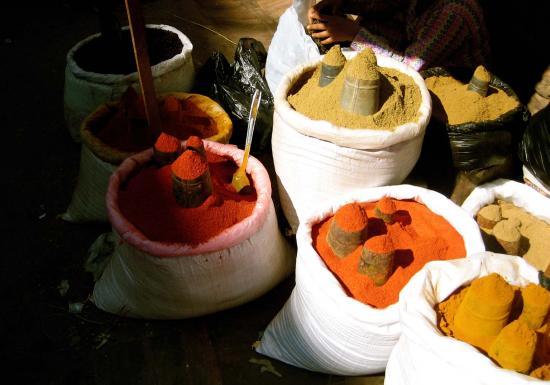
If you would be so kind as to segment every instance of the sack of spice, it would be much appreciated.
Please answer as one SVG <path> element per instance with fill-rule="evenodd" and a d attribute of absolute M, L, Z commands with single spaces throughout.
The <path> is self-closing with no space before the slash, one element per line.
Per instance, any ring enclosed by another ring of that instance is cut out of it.
<path fill-rule="evenodd" d="M 172 319 L 193 317 L 233 307 L 256 298 L 271 289 L 292 271 L 294 263 L 293 251 L 280 233 L 271 196 L 271 184 L 266 170 L 258 160 L 249 157 L 247 171 L 255 190 L 254 194 L 220 201 L 212 194 L 214 201 L 197 208 L 180 209 L 172 192 L 173 187 L 170 168 L 188 152 L 196 151 L 187 149 L 177 161 L 162 168 L 152 165 L 153 151 L 147 150 L 126 159 L 111 177 L 107 197 L 107 206 L 116 241 L 110 259 L 95 286 L 92 299 L 96 306 L 107 312 L 132 317 L 154 319 Z M 230 173 L 235 171 L 243 156 L 243 151 L 235 147 L 204 140 L 204 149 L 221 164 L 214 169 L 211 164 L 212 184 L 225 186 L 231 179 Z M 237 216 L 244 218 L 232 224 L 225 222 Z"/>
<path fill-rule="evenodd" d="M 377 288 L 368 286 L 378 293 L 368 299 L 372 306 L 352 297 L 351 290 L 353 283 L 346 285 L 343 280 L 335 275 L 337 264 L 328 265 L 322 256 L 323 250 L 317 251 L 320 241 L 316 240 L 324 232 L 316 226 L 332 216 L 349 203 L 358 202 L 379 202 L 385 197 L 422 204 L 428 209 L 423 218 L 418 218 L 425 228 L 416 227 L 415 220 L 406 225 L 396 222 L 395 227 L 403 227 L 407 234 L 435 233 L 426 223 L 435 222 L 436 218 L 447 223 L 461 240 L 454 245 L 462 248 L 463 256 L 485 250 L 475 221 L 444 196 L 436 192 L 410 185 L 400 185 L 357 190 L 331 203 L 325 203 L 309 214 L 300 225 L 297 235 L 298 255 L 296 265 L 296 285 L 288 301 L 266 329 L 256 351 L 265 355 L 308 370 L 339 375 L 361 375 L 383 372 L 389 355 L 401 332 L 397 303 L 388 304 L 386 297 L 390 297 L 397 301 L 399 288 L 406 283 L 407 266 L 415 266 L 412 250 L 398 250 L 408 261 L 398 268 L 385 285 Z M 414 241 L 422 246 L 426 255 L 435 255 L 438 249 L 451 249 L 452 245 L 446 236 L 434 242 L 433 237 Z M 368 217 L 368 233 L 381 224 L 381 219 Z M 396 228 L 389 233 L 404 231 Z M 442 242 L 446 247 L 437 247 Z M 410 235 L 403 234 L 403 240 Z M 398 210 L 395 214 L 404 214 Z"/>
<path fill-rule="evenodd" d="M 390 356 L 385 374 L 385 385 L 435 385 L 443 382 L 450 385 L 475 385 L 500 384 L 504 385 L 541 384 L 547 382 L 499 367 L 491 359 L 471 345 L 451 337 L 444 336 L 438 327 L 439 319 L 434 308 L 461 287 L 467 285 L 477 278 L 487 276 L 492 273 L 499 273 L 509 284 L 523 287 L 531 283 L 539 284 L 537 271 L 520 258 L 506 255 L 484 252 L 462 259 L 430 262 L 410 280 L 401 293 L 398 309 L 402 330 L 401 335 Z"/>
<path fill-rule="evenodd" d="M 519 146 L 519 157 L 524 166 L 524 181 L 540 192 L 550 197 L 550 104 L 532 116 L 525 132 Z"/>
<path fill-rule="evenodd" d="M 431 99 L 421 76 L 411 68 L 391 58 L 372 54 L 372 59 L 378 63 L 376 69 L 380 71 L 380 110 L 373 115 L 359 117 L 340 108 L 340 103 L 334 101 L 340 97 L 344 81 L 343 77 L 337 78 L 320 92 L 315 82 L 320 75 L 322 61 L 318 59 L 296 67 L 285 75 L 275 96 L 275 108 L 272 141 L 273 157 L 280 199 L 284 213 L 295 233 L 302 216 L 321 202 L 339 195 L 344 191 L 402 183 L 413 168 L 420 154 L 426 126 L 431 115 Z M 306 107 L 314 107 L 314 113 L 330 112 L 325 118 L 312 118 L 294 109 L 295 101 Z M 347 61 L 339 76 L 349 69 L 354 59 L 365 56 L 355 53 L 345 53 Z M 312 102 L 313 97 L 323 94 L 323 104 Z M 340 118 L 346 118 L 345 123 L 339 124 Z"/>
<path fill-rule="evenodd" d="M 529 113 L 510 86 L 496 76 L 485 71 L 489 78 L 487 96 L 481 96 L 467 87 L 473 75 L 457 71 L 451 72 L 441 67 L 436 67 L 421 72 L 432 95 L 433 108 L 432 118 L 426 130 L 426 137 L 420 162 L 426 165 L 428 172 L 427 178 L 449 173 L 451 163 L 456 173 L 456 183 L 450 199 L 460 205 L 475 186 L 499 177 L 512 177 L 519 172 L 519 162 L 516 156 L 517 148 L 527 121 Z M 441 142 L 444 137 L 448 137 L 448 142 Z M 445 159 L 450 152 L 451 159 Z M 450 147 L 450 151 L 441 150 Z"/>
<path fill-rule="evenodd" d="M 550 276 L 550 255 L 548 251 L 550 247 L 550 199 L 546 197 L 527 185 L 511 180 L 499 179 L 492 182 L 478 186 L 472 192 L 464 202 L 462 206 L 472 217 L 479 217 L 480 210 L 488 205 L 500 204 L 501 219 L 509 221 L 519 221 L 516 227 L 520 238 L 517 250 L 512 254 L 521 256 L 537 269 Z M 499 236 L 487 229 L 481 229 L 489 251 L 506 252 L 506 248 L 502 249 L 497 248 L 508 246 L 499 241 Z M 492 234 L 500 244 L 495 244 Z"/>
<path fill-rule="evenodd" d="M 154 145 L 156 136 L 148 130 L 144 108 L 137 93 L 130 86 L 121 99 L 117 102 L 103 104 L 85 119 L 81 127 L 82 147 L 78 180 L 69 207 L 60 217 L 69 222 L 108 222 L 105 204 L 105 196 L 110 176 L 123 160 L 136 153 Z M 159 96 L 163 129 L 171 128 L 179 139 L 184 140 L 190 135 L 196 135 L 227 144 L 232 132 L 232 124 L 230 118 L 220 106 L 208 97 L 196 94 L 178 93 L 168 93 Z M 169 99 L 181 105 L 177 119 L 168 119 L 165 103 Z"/>

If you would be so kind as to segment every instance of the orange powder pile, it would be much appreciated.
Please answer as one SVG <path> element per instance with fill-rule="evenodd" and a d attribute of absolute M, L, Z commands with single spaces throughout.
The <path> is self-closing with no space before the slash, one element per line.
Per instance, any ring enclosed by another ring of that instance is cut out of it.
<path fill-rule="evenodd" d="M 394 246 L 390 236 L 386 235 L 379 235 L 368 238 L 364 245 L 367 249 L 374 253 L 384 254 L 390 252 L 394 250 Z"/>
<path fill-rule="evenodd" d="M 125 217 L 150 240 L 160 242 L 178 242 L 194 245 L 206 242 L 226 229 L 240 222 L 252 214 L 257 198 L 255 188 L 248 194 L 237 194 L 231 187 L 232 174 L 237 170 L 237 166 L 233 160 L 207 152 L 207 158 L 213 186 L 213 193 L 201 206 L 194 208 L 184 208 L 177 204 L 172 191 L 171 170 L 169 165 L 159 168 L 149 166 L 130 179 L 119 192 L 118 201 L 120 209 Z M 195 151 L 186 151 L 198 155 Z"/>
<path fill-rule="evenodd" d="M 399 293 L 402 288 L 416 272 L 422 268 L 424 264 L 432 260 L 445 260 L 465 257 L 466 253 L 463 237 L 442 217 L 435 214 L 424 205 L 415 201 L 401 200 L 394 200 L 396 210 L 394 224 L 385 224 L 383 220 L 375 217 L 374 210 L 377 202 L 361 203 L 368 216 L 368 238 L 386 234 L 395 249 L 395 270 L 386 283 L 377 287 L 369 277 L 358 272 L 358 267 L 363 245 L 359 246 L 345 258 L 338 258 L 332 251 L 326 240 L 332 217 L 328 218 L 314 226 L 312 230 L 313 246 L 329 268 L 340 281 L 351 297 L 377 308 L 384 308 L 397 302 Z"/>
<path fill-rule="evenodd" d="M 180 140 L 173 136 L 169 135 L 165 133 L 161 133 L 158 138 L 154 146 L 156 150 L 161 152 L 168 153 L 175 153 L 179 152 L 181 145 Z"/>
<path fill-rule="evenodd" d="M 385 214 L 392 214 L 395 212 L 396 208 L 394 200 L 386 196 L 379 200 L 377 205 L 381 212 Z"/>
<path fill-rule="evenodd" d="M 172 171 L 174 175 L 184 180 L 192 180 L 198 178 L 206 172 L 208 168 L 208 164 L 205 158 L 200 154 L 194 151 L 186 151 L 177 158 L 171 166 Z"/>
<path fill-rule="evenodd" d="M 194 136 L 194 135 L 188 138 L 186 142 L 186 147 L 196 149 L 203 149 L 204 147 L 203 142 L 198 136 Z"/>
<path fill-rule="evenodd" d="M 363 230 L 367 224 L 368 218 L 366 213 L 361 205 L 354 203 L 350 203 L 340 208 L 337 212 L 334 217 L 336 221 L 340 228 L 346 231 L 354 232 Z"/>

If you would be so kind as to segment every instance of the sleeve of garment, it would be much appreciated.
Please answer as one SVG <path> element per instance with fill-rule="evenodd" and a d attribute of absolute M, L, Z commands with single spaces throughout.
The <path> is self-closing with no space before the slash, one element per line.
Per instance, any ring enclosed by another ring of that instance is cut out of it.
<path fill-rule="evenodd" d="M 344 13 L 359 15 L 371 12 L 376 13 L 381 12 L 385 12 L 396 9 L 403 4 L 403 0 L 386 0 L 382 1 L 376 0 L 344 0 L 343 5 L 343 9 Z"/>
<path fill-rule="evenodd" d="M 451 53 L 455 48 L 460 46 L 466 38 L 468 32 L 461 15 L 453 10 L 453 4 L 444 7 L 438 12 L 434 12 L 430 18 L 423 22 L 416 33 L 415 40 L 406 48 L 404 52 L 399 52 L 391 48 L 384 39 L 371 33 L 367 29 L 362 28 L 354 39 L 351 45 L 352 49 L 356 50 L 360 50 L 366 47 L 372 48 L 374 52 L 387 56 L 389 56 L 410 66 L 417 70 L 422 69 L 440 61 Z"/>

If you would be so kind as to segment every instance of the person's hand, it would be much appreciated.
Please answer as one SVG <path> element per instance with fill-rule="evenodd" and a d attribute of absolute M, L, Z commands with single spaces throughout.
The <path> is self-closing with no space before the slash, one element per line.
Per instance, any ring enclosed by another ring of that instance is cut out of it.
<path fill-rule="evenodd" d="M 311 7 L 308 11 L 308 18 L 310 25 L 316 20 L 322 20 L 321 14 L 327 14 L 331 15 L 337 13 L 341 6 L 344 0 L 323 0 Z"/>
<path fill-rule="evenodd" d="M 322 18 L 320 22 L 308 25 L 307 29 L 312 32 L 311 36 L 314 38 L 324 39 L 320 41 L 322 45 L 341 42 L 352 41 L 359 31 L 361 27 L 358 23 L 345 17 L 337 16 L 321 15 Z"/>

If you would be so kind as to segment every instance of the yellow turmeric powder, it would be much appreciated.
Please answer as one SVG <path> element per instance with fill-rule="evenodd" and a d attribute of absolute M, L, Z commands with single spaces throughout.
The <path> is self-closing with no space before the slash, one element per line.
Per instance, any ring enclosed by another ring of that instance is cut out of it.
<path fill-rule="evenodd" d="M 454 326 L 453 331 L 456 337 L 481 349 L 487 351 L 493 339 L 502 329 L 507 324 L 511 309 L 514 296 L 514 290 L 499 274 L 493 273 L 484 277 L 474 280 L 459 307 L 454 318 Z"/>
<path fill-rule="evenodd" d="M 535 369 L 530 373 L 530 376 L 536 378 L 543 380 L 550 380 L 550 364 L 546 364 Z"/>
<path fill-rule="evenodd" d="M 502 367 L 506 369 L 514 370 L 521 373 L 528 373 L 531 367 L 537 343 L 537 334 L 524 322 L 520 320 L 515 320 L 504 327 L 497 336 L 489 348 L 488 355 L 498 363 Z"/>
<path fill-rule="evenodd" d="M 523 307 L 522 312 L 519 318 L 527 324 L 531 330 L 536 330 L 542 326 L 547 316 L 550 306 L 550 292 L 541 286 L 533 284 L 530 284 L 522 289 Z"/>

